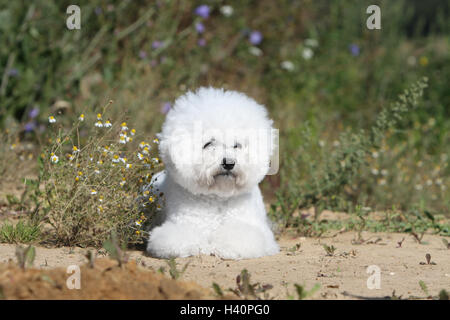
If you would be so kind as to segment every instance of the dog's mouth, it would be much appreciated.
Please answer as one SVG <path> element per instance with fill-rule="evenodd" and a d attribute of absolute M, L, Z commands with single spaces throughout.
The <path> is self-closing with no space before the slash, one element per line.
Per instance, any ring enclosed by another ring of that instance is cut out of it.
<path fill-rule="evenodd" d="M 223 177 L 236 178 L 236 175 L 233 173 L 229 171 L 223 171 L 225 172 L 221 172 L 215 175 L 214 174 L 214 179 L 218 178 L 219 177 Z"/>

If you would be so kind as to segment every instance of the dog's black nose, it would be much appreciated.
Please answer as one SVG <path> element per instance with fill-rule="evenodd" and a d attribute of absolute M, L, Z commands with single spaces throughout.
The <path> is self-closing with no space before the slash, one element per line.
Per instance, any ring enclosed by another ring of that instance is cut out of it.
<path fill-rule="evenodd" d="M 222 165 L 222 167 L 226 170 L 231 170 L 233 169 L 235 165 L 235 161 L 231 159 L 223 158 Z"/>

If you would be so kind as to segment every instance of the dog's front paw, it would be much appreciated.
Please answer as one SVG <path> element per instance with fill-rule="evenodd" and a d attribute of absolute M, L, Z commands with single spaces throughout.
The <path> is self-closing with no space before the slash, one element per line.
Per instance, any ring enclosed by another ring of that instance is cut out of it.
<path fill-rule="evenodd" d="M 222 226 L 215 232 L 210 241 L 213 248 L 213 252 L 218 256 L 227 259 L 238 259 L 255 258 L 275 254 L 279 252 L 279 247 L 274 238 L 272 233 L 261 228 L 238 221 L 234 221 L 225 224 Z"/>
<path fill-rule="evenodd" d="M 200 253 L 201 243 L 201 239 L 198 232 L 197 232 L 191 227 L 187 225 L 181 225 L 170 222 L 167 222 L 162 225 L 153 229 L 150 234 L 147 246 L 147 252 L 152 256 L 162 258 L 187 257 L 193 255 L 197 255 Z"/>

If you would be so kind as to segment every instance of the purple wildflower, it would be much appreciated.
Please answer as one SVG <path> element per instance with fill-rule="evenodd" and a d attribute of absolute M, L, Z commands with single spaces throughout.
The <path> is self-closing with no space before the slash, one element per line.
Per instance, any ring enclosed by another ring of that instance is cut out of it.
<path fill-rule="evenodd" d="M 39 113 L 39 108 L 37 107 L 35 107 L 31 109 L 28 114 L 29 118 L 33 119 L 37 117 Z"/>
<path fill-rule="evenodd" d="M 354 56 L 358 56 L 360 53 L 360 49 L 358 45 L 356 44 L 351 44 L 350 46 L 349 44 L 349 49 L 351 54 Z"/>
<path fill-rule="evenodd" d="M 198 46 L 203 47 L 206 45 L 206 40 L 204 38 L 200 38 L 197 42 Z"/>
<path fill-rule="evenodd" d="M 263 37 L 261 33 L 262 32 L 256 31 L 252 31 L 249 36 L 249 40 L 251 44 L 256 45 L 260 44 L 262 41 Z"/>
<path fill-rule="evenodd" d="M 152 47 L 153 49 L 157 49 L 161 47 L 162 47 L 163 43 L 162 41 L 155 40 L 154 42 L 153 40 Z"/>
<path fill-rule="evenodd" d="M 203 23 L 199 22 L 195 24 L 196 31 L 200 34 L 204 32 L 205 31 L 205 27 Z"/>
<path fill-rule="evenodd" d="M 19 74 L 18 70 L 14 68 L 8 70 L 8 75 L 11 77 L 17 77 Z"/>
<path fill-rule="evenodd" d="M 161 109 L 161 113 L 165 114 L 170 110 L 172 105 L 171 104 L 170 102 L 166 102 L 162 104 Z"/>
<path fill-rule="evenodd" d="M 24 127 L 24 129 L 26 132 L 30 132 L 34 130 L 36 127 L 36 123 L 35 121 L 31 121 L 27 123 L 26 123 Z"/>
<path fill-rule="evenodd" d="M 195 14 L 203 18 L 208 18 L 210 13 L 210 9 L 208 5 L 199 5 L 195 10 Z"/>
<path fill-rule="evenodd" d="M 95 10 L 94 9 L 96 15 L 100 15 L 102 12 L 102 8 L 100 7 L 96 7 Z"/>
<path fill-rule="evenodd" d="M 139 57 L 142 59 L 144 59 L 148 56 L 147 55 L 146 51 L 141 50 L 139 53 Z"/>

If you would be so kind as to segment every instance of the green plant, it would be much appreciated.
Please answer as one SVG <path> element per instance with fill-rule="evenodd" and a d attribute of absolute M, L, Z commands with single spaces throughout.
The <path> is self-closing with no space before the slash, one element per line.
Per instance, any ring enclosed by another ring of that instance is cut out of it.
<path fill-rule="evenodd" d="M 300 181 L 294 176 L 287 190 L 283 189 L 277 192 L 277 202 L 272 208 L 274 217 L 284 220 L 284 224 L 294 224 L 299 225 L 304 223 L 292 215 L 296 210 L 312 207 L 314 208 L 314 219 L 318 220 L 323 209 L 340 201 L 345 201 L 345 190 L 352 185 L 355 177 L 366 162 L 365 157 L 375 148 L 379 148 L 381 142 L 387 131 L 395 127 L 409 111 L 416 108 L 427 84 L 427 79 L 426 78 L 414 84 L 400 95 L 398 100 L 389 107 L 384 108 L 379 114 L 374 124 L 368 132 L 361 130 L 357 133 L 349 132 L 344 132 L 340 134 L 337 146 L 325 159 L 323 163 L 318 163 L 311 158 L 310 150 L 311 144 L 311 130 L 307 125 L 302 133 L 303 142 L 298 151 L 304 159 L 300 160 L 308 164 L 311 179 L 307 181 Z M 291 161 L 300 161 L 292 156 Z M 295 166 L 293 162 L 291 168 Z"/>
<path fill-rule="evenodd" d="M 0 242 L 13 243 L 29 243 L 37 241 L 41 235 L 41 226 L 31 221 L 26 221 L 20 220 L 15 224 L 8 222 L 4 222 L 0 227 Z"/>
<path fill-rule="evenodd" d="M 304 286 L 296 284 L 294 284 L 296 291 L 298 300 L 302 300 L 310 297 L 320 289 L 320 284 L 315 284 L 310 290 L 306 290 Z"/>
<path fill-rule="evenodd" d="M 245 269 L 243 269 L 240 274 L 236 278 L 236 289 L 228 289 L 236 295 L 245 299 L 249 299 L 249 298 L 261 300 L 262 299 L 270 299 L 267 291 L 273 288 L 273 286 L 269 284 L 262 285 L 258 282 L 259 283 L 251 283 L 250 278 L 250 273 Z"/>
<path fill-rule="evenodd" d="M 333 256 L 336 250 L 336 249 L 333 245 L 329 246 L 327 244 L 323 244 L 323 247 L 326 252 L 328 256 Z"/>
<path fill-rule="evenodd" d="M 113 231 L 112 231 L 109 239 L 108 239 L 103 243 L 103 247 L 112 259 L 116 260 L 118 263 L 120 267 L 128 262 L 128 255 L 125 253 L 126 249 L 126 243 L 124 243 L 120 244 L 120 240 L 118 239 L 117 234 Z M 91 265 L 93 265 L 93 260 L 94 259 L 90 260 Z"/>
<path fill-rule="evenodd" d="M 178 270 L 177 268 L 177 264 L 174 258 L 172 258 L 166 261 L 169 268 L 169 273 L 172 279 L 176 280 L 180 278 L 184 273 L 189 265 L 189 262 L 185 264 L 181 270 Z"/>
<path fill-rule="evenodd" d="M 32 266 L 34 262 L 36 254 L 36 250 L 33 246 L 29 245 L 29 246 L 25 248 L 21 246 L 17 246 L 16 249 L 16 257 L 20 268 L 25 269 L 25 268 L 28 263 L 28 266 Z"/>
<path fill-rule="evenodd" d="M 115 122 L 106 116 L 105 112 L 111 101 L 97 115 L 81 114 L 73 126 L 66 129 L 56 123 L 58 117 L 50 116 L 50 122 L 56 126 L 54 135 L 50 138 L 52 143 L 39 158 L 40 172 L 37 180 L 28 180 L 28 184 L 33 186 L 36 205 L 39 209 L 38 220 L 47 222 L 53 227 L 48 237 L 56 243 L 69 246 L 77 245 L 82 246 L 99 246 L 114 232 L 120 241 L 132 244 L 142 242 L 146 234 L 145 228 L 150 224 L 154 214 L 160 208 L 161 196 L 151 188 L 150 183 L 152 175 L 156 167 L 160 166 L 159 159 L 151 156 L 151 144 L 143 141 L 138 144 L 134 139 L 139 137 L 134 129 L 128 127 L 125 122 Z M 153 146 L 158 142 L 154 139 Z"/>

